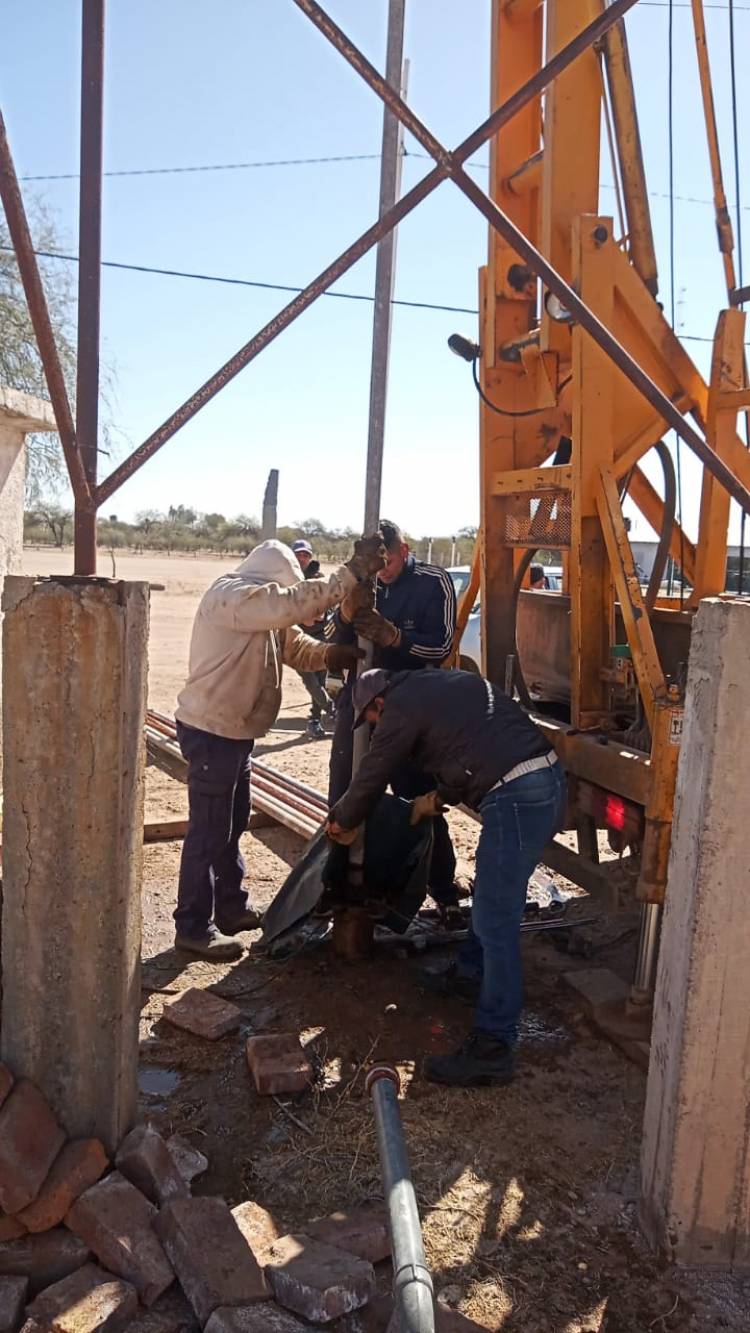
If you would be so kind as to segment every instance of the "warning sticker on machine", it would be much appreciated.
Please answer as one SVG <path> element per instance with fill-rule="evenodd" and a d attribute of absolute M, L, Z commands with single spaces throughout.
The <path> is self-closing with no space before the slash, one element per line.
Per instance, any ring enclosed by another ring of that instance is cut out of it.
<path fill-rule="evenodd" d="M 669 726 L 669 744 L 679 746 L 682 741 L 683 728 L 684 710 L 681 709 L 672 711 Z"/>

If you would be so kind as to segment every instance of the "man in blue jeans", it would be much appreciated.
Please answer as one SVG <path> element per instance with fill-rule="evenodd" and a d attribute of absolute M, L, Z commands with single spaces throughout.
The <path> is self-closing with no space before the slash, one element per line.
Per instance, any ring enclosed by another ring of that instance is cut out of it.
<path fill-rule="evenodd" d="M 547 843 L 563 825 L 567 790 L 563 770 L 544 735 L 515 702 L 481 676 L 459 671 L 390 672 L 376 669 L 360 675 L 354 690 L 355 727 L 369 722 L 373 727 L 372 743 L 348 790 L 331 811 L 326 829 L 331 840 L 347 844 L 386 788 L 391 772 L 406 760 L 436 777 L 436 790 L 413 801 L 412 821 L 438 814 L 445 804 L 464 803 L 481 813 L 482 827 L 477 850 L 471 936 L 459 959 L 456 979 L 479 989 L 474 1028 L 455 1053 L 427 1059 L 424 1074 L 432 1081 L 459 1086 L 508 1083 L 514 1073 L 514 1048 L 523 1000 L 520 929 L 529 878 Z"/>

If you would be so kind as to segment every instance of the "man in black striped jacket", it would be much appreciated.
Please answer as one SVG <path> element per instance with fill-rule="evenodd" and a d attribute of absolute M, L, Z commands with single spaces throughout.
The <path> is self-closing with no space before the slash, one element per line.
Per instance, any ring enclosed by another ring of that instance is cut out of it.
<path fill-rule="evenodd" d="M 415 670 L 441 666 L 449 655 L 455 631 L 456 599 L 452 578 L 443 568 L 418 561 L 411 553 L 398 526 L 384 519 L 380 525 L 387 554 L 387 565 L 377 576 L 375 607 L 362 605 L 361 589 L 337 608 L 327 628 L 327 636 L 335 642 L 351 642 L 358 635 L 374 643 L 374 666 L 394 671 Z M 351 684 L 339 695 L 330 764 L 329 805 L 341 798 L 351 782 L 353 750 Z M 442 817 L 434 820 L 434 847 L 430 877 L 430 893 L 442 907 L 456 906 L 455 857 L 446 821 Z M 394 794 L 410 800 L 433 789 L 433 779 L 407 763 L 392 776 L 391 785 Z"/>

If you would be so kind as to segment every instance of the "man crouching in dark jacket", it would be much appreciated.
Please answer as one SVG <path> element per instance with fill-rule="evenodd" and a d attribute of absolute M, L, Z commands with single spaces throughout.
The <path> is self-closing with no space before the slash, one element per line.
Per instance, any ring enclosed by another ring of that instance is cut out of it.
<path fill-rule="evenodd" d="M 563 771 L 541 730 L 529 719 L 520 706 L 479 675 L 458 671 L 391 672 L 377 668 L 361 674 L 354 688 L 355 727 L 367 722 L 373 725 L 372 743 L 345 795 L 333 807 L 326 827 L 331 840 L 346 844 L 385 791 L 393 771 L 407 761 L 435 776 L 436 790 L 414 799 L 412 821 L 439 814 L 443 802 L 467 804 L 481 814 L 482 827 L 476 853 L 476 871 L 470 936 L 459 958 L 453 989 L 478 988 L 475 1028 L 454 1054 L 428 1058 L 424 1074 L 432 1081 L 457 1085 L 507 1083 L 515 1069 L 513 1051 L 523 1001 L 520 932 L 528 881 L 548 842 L 561 827 L 565 812 L 566 786 Z"/>

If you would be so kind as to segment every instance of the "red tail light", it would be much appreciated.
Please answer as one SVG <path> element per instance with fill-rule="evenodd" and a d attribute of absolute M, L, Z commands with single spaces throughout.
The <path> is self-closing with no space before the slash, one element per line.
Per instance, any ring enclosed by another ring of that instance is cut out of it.
<path fill-rule="evenodd" d="M 604 821 L 607 827 L 620 831 L 624 830 L 626 824 L 627 814 L 626 805 L 623 799 L 609 793 L 606 798 L 604 813 Z"/>

